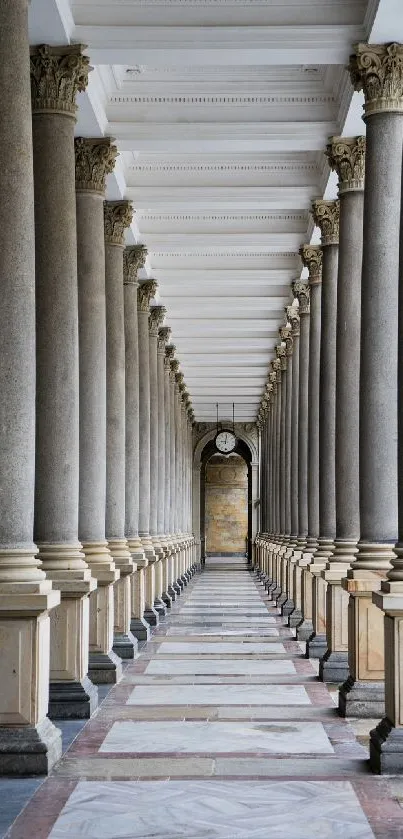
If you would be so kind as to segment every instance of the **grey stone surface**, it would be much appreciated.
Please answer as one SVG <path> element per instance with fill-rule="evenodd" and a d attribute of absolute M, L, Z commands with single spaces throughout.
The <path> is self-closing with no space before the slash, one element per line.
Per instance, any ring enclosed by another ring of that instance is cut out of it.
<path fill-rule="evenodd" d="M 80 408 L 79 453 L 80 473 L 79 486 L 79 538 L 82 543 L 105 541 L 106 463 L 106 338 L 105 315 L 105 260 L 103 198 L 102 194 L 90 191 L 78 191 L 76 196 L 77 218 L 78 313 L 79 335 L 79 404 Z"/>
<path fill-rule="evenodd" d="M 151 636 L 150 627 L 148 623 L 142 618 L 138 618 L 132 617 L 130 626 L 131 632 L 139 641 L 148 641 Z"/>
<path fill-rule="evenodd" d="M 370 764 L 372 771 L 378 774 L 394 774 L 399 775 L 403 774 L 403 729 L 394 727 L 386 717 L 379 723 L 377 727 L 370 732 Z"/>
<path fill-rule="evenodd" d="M 328 683 L 339 684 L 346 681 L 349 675 L 348 653 L 343 651 L 330 651 L 328 648 L 320 660 L 319 665 L 319 678 L 323 681 Z"/>
<path fill-rule="evenodd" d="M 124 316 L 123 259 L 123 247 L 106 241 L 105 246 L 105 285 L 106 307 L 106 344 L 107 348 L 106 375 L 107 400 L 106 407 L 106 496 L 105 527 L 107 539 L 123 539 L 125 535 L 125 428 L 126 424 L 125 409 L 125 339 Z"/>
<path fill-rule="evenodd" d="M 127 633 L 114 633 L 113 652 L 123 660 L 130 660 L 134 658 L 138 648 L 138 643 L 137 639 L 131 631 Z"/>
<path fill-rule="evenodd" d="M 61 733 L 46 716 L 37 726 L 22 726 L 16 727 L 0 726 L 0 775 L 46 775 L 62 755 L 62 744 Z"/>
<path fill-rule="evenodd" d="M 310 322 L 309 345 L 309 373 L 308 390 L 309 398 L 308 421 L 308 471 L 307 475 L 308 489 L 308 530 L 307 545 L 315 550 L 319 534 L 319 474 L 320 470 L 319 439 L 319 401 L 321 318 L 321 296 L 322 290 L 321 283 L 310 284 Z"/>
<path fill-rule="evenodd" d="M 339 712 L 341 716 L 350 717 L 357 717 L 374 719 L 383 717 L 385 710 L 385 691 L 384 682 L 376 681 L 358 681 L 349 676 L 348 678 L 339 689 Z"/>
<path fill-rule="evenodd" d="M 327 647 L 327 642 L 326 635 L 314 633 L 307 641 L 306 648 L 306 657 L 319 659 L 323 657 L 326 651 Z"/>
<path fill-rule="evenodd" d="M 112 650 L 107 653 L 99 653 L 90 651 L 89 658 L 89 677 L 94 684 L 114 684 L 119 681 L 122 675 L 122 666 L 121 659 Z"/>

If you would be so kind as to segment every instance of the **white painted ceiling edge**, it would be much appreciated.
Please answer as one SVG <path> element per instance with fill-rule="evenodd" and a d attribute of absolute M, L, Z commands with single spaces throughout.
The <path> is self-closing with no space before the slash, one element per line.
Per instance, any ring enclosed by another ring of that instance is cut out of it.
<path fill-rule="evenodd" d="M 265 312 L 260 333 L 258 320 L 251 321 L 250 350 L 257 353 L 256 357 L 251 354 L 246 362 L 234 339 L 230 353 L 222 362 L 218 377 L 214 360 L 219 357 L 220 341 L 225 334 L 222 321 L 213 322 L 211 308 L 204 300 L 203 306 L 206 311 L 206 322 L 203 326 L 206 342 L 217 341 L 218 356 L 204 354 L 196 340 L 194 353 L 192 347 L 192 313 L 199 298 L 192 292 L 183 299 L 179 294 L 177 306 L 174 295 L 170 297 L 167 321 L 173 329 L 172 342 L 187 323 L 184 334 L 187 350 L 187 368 L 184 376 L 198 385 L 198 396 L 194 403 L 196 419 L 202 421 L 215 419 L 215 401 L 220 400 L 220 419 L 231 418 L 235 393 L 236 417 L 239 421 L 254 419 L 268 371 L 268 359 L 273 356 L 279 327 L 284 320 L 281 295 L 278 302 L 271 296 L 270 312 Z M 76 28 L 69 0 L 31 0 L 29 11 L 30 37 L 31 43 L 65 44 L 78 40 L 75 36 Z M 89 136 L 113 135 L 106 113 L 107 99 L 105 80 L 108 68 L 97 66 L 91 74 L 87 91 L 79 96 L 79 108 L 77 132 Z M 362 38 L 371 42 L 403 41 L 403 18 L 401 0 L 368 0 Z M 340 94 L 339 125 L 343 136 L 352 136 L 365 133 L 365 125 L 361 118 L 363 98 L 361 94 L 353 93 L 351 85 L 344 80 L 344 87 Z M 124 153 L 118 160 L 114 173 L 107 178 L 107 199 L 112 200 L 134 197 L 126 179 Z M 158 252 L 152 265 L 148 258 L 141 277 L 156 276 L 160 283 L 160 296 L 164 301 L 164 278 L 169 279 L 169 254 L 163 254 L 164 267 L 158 266 Z M 337 177 L 328 170 L 323 158 L 322 183 L 322 196 L 329 199 L 337 197 Z M 249 298 L 230 299 L 232 312 L 236 314 L 242 308 L 262 310 L 265 300 Z M 140 232 L 135 215 L 127 240 L 127 244 L 148 240 Z M 317 244 L 320 240 L 320 232 L 310 224 L 310 241 Z M 150 234 L 150 242 L 154 237 L 160 249 L 164 243 L 160 233 Z M 247 275 L 249 253 L 247 248 L 245 256 L 245 270 L 241 269 L 240 278 Z M 262 364 L 261 347 L 265 340 L 267 345 L 267 360 Z M 203 277 L 203 259 L 195 272 Z M 262 271 L 262 278 L 269 282 L 269 271 Z M 189 264 L 193 273 L 195 269 L 191 259 L 198 255 L 191 254 Z M 251 245 L 256 251 L 256 234 L 251 240 Z M 237 383 L 236 391 L 231 388 L 231 378 Z M 259 253 L 252 253 L 253 258 L 259 263 Z M 215 372 L 215 378 L 209 378 L 209 369 Z M 207 188 L 205 201 L 209 201 L 209 192 Z M 174 265 L 170 272 L 179 272 Z M 281 242 L 278 238 L 278 248 L 281 252 Z M 249 363 L 254 367 L 249 375 Z M 186 284 L 180 286 L 183 293 Z M 262 243 L 262 258 L 265 250 Z M 231 247 L 230 236 L 227 243 Z"/>

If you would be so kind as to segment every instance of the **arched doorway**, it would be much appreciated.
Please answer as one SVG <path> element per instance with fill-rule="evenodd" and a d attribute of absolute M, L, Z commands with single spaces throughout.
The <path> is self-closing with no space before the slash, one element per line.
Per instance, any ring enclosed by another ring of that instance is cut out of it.
<path fill-rule="evenodd" d="M 252 561 L 253 540 L 252 535 L 252 520 L 253 516 L 252 499 L 252 458 L 249 446 L 239 438 L 232 456 L 225 457 L 217 454 L 213 438 L 206 444 L 201 454 L 200 483 L 200 553 L 201 563 L 205 562 L 206 555 L 215 553 L 223 555 L 233 553 L 247 555 L 248 562 Z M 231 540 L 231 528 L 225 520 L 226 510 L 232 517 L 232 525 L 233 531 Z M 241 479 L 242 470 L 241 463 L 246 467 L 245 484 Z M 225 550 L 226 539 L 229 549 L 232 542 L 234 550 Z M 216 521 L 212 521 L 215 515 Z"/>

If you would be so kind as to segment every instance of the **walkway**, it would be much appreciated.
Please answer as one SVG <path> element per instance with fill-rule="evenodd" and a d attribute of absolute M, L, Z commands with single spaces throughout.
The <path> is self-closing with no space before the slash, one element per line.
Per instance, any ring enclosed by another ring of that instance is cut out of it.
<path fill-rule="evenodd" d="M 356 741 L 348 723 L 338 718 L 328 689 L 317 680 L 314 670 L 262 589 L 240 561 L 228 562 L 212 561 L 204 574 L 195 577 L 137 660 L 126 669 L 123 680 L 115 687 L 56 768 L 51 777 L 45 781 L 8 835 L 13 839 L 152 839 L 282 839 L 403 837 L 403 811 L 398 800 L 403 788 L 402 780 L 374 777 L 367 772 L 365 749 Z"/>

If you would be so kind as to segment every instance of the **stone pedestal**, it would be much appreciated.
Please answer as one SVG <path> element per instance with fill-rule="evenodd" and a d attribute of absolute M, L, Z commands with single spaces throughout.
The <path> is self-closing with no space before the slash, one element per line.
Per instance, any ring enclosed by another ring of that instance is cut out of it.
<path fill-rule="evenodd" d="M 349 677 L 339 689 L 339 711 L 342 716 L 375 718 L 384 715 L 384 638 L 383 615 L 372 602 L 372 593 L 376 588 L 380 588 L 382 574 L 364 570 L 358 571 L 351 569 L 342 581 L 343 589 L 349 594 L 348 617 L 349 659 Z"/>

